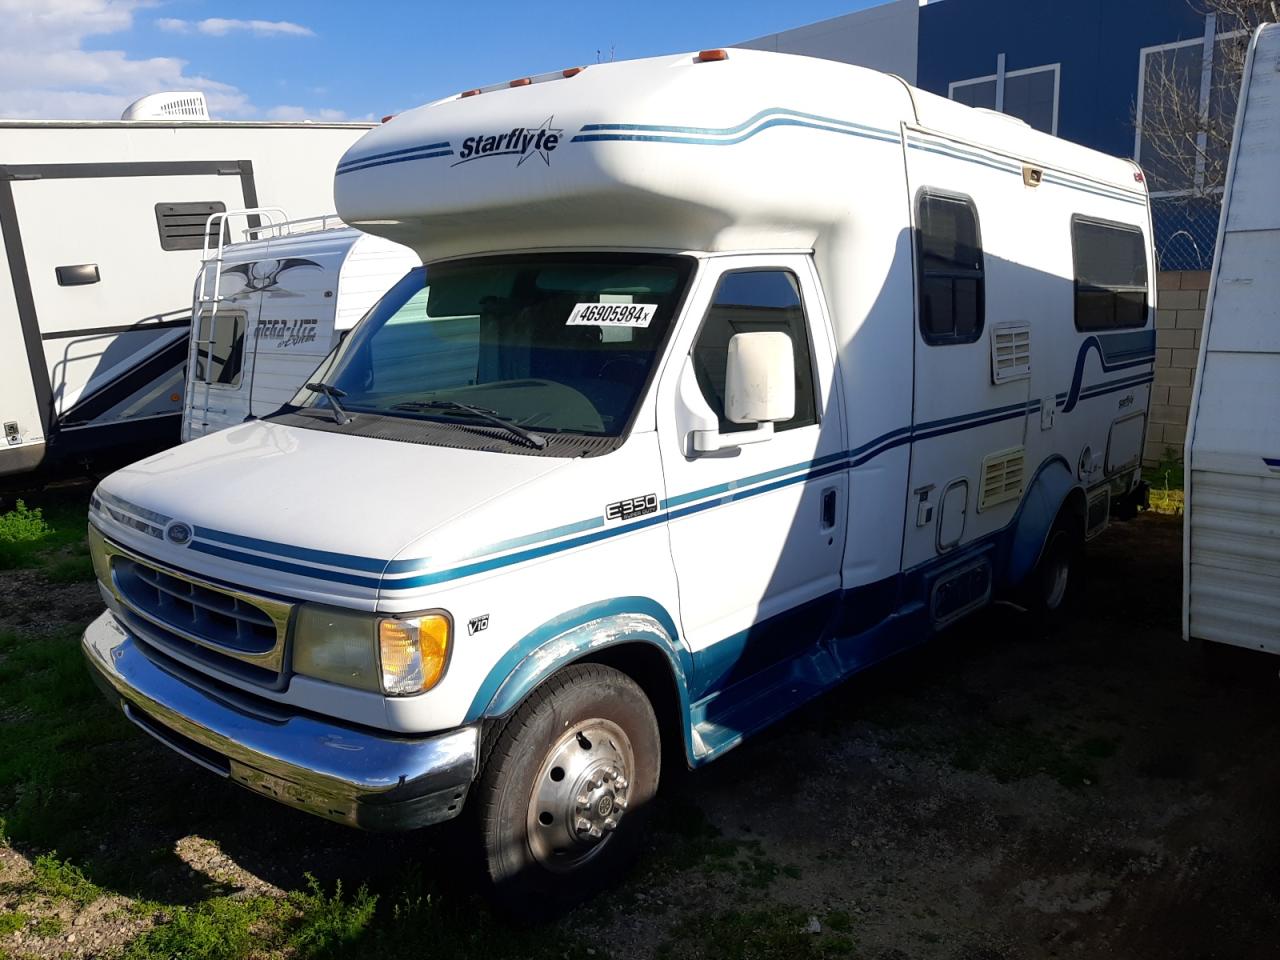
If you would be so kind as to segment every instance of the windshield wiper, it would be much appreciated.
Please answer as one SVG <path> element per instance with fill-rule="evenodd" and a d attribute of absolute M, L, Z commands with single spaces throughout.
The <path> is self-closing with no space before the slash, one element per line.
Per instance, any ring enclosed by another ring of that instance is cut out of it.
<path fill-rule="evenodd" d="M 495 411 L 452 400 L 432 400 L 407 402 L 394 404 L 391 409 L 420 410 L 429 409 L 452 410 L 465 413 L 484 420 L 500 427 L 523 440 L 534 448 L 540 450 L 546 447 L 548 441 L 545 437 L 524 428 L 501 416 Z"/>
<path fill-rule="evenodd" d="M 318 382 L 312 382 L 305 385 L 308 390 L 325 396 L 329 401 L 335 422 L 339 425 L 345 425 L 350 422 L 351 418 L 340 404 L 339 400 L 347 395 L 344 391 L 329 384 Z"/>

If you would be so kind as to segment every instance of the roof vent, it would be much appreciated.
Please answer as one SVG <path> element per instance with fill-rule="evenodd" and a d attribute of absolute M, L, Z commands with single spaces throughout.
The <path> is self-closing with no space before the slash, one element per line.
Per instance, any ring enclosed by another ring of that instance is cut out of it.
<path fill-rule="evenodd" d="M 145 96 L 135 101 L 125 109 L 120 119 L 128 121 L 135 120 L 169 121 L 176 120 L 203 121 L 210 120 L 207 102 L 204 94 L 199 91 L 178 91 L 157 93 Z"/>

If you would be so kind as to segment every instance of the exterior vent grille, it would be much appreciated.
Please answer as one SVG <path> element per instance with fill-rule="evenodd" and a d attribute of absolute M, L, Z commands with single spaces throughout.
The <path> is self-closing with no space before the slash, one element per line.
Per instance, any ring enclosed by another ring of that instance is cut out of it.
<path fill-rule="evenodd" d="M 981 483 L 979 497 L 979 511 L 984 510 L 999 504 L 1020 499 L 1023 489 L 1025 477 L 1025 449 L 1020 446 L 990 454 L 983 460 Z"/>
<path fill-rule="evenodd" d="M 225 204 L 219 201 L 211 202 L 192 202 L 158 203 L 154 206 L 161 248 L 166 251 L 183 250 L 200 250 L 204 248 L 209 217 L 215 213 L 225 213 Z M 216 228 L 208 238 L 211 246 L 215 246 L 218 240 Z M 224 233 L 226 225 L 223 217 Z"/>
<path fill-rule="evenodd" d="M 1031 352 L 1030 348 L 1031 332 L 1029 323 L 1000 324 L 992 329 L 991 338 L 992 382 L 997 384 L 1029 378 L 1031 369 Z"/>

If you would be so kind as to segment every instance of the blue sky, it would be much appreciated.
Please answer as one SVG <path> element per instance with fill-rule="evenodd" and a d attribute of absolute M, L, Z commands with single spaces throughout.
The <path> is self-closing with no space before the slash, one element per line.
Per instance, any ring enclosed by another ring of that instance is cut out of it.
<path fill-rule="evenodd" d="M 558 2 L 366 0 L 362 3 L 250 2 L 198 0 L 0 0 L 6 31 L 0 38 L 0 116 L 114 118 L 135 97 L 162 89 L 204 89 L 215 117 L 376 118 L 467 88 L 615 56 L 624 59 L 731 43 L 871 6 L 875 0 L 650 0 L 638 3 L 572 0 Z"/>

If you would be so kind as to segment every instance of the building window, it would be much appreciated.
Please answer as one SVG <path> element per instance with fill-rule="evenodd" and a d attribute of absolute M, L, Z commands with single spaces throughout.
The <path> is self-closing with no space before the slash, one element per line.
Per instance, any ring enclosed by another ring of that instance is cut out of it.
<path fill-rule="evenodd" d="M 919 198 L 917 237 L 917 264 L 921 334 L 928 344 L 971 343 L 981 336 L 984 318 L 984 263 L 976 208 L 970 198 L 925 192 Z"/>
<path fill-rule="evenodd" d="M 1140 52 L 1135 119 L 1135 158 L 1144 169 L 1152 197 L 1204 195 L 1222 191 L 1238 94 L 1238 49 L 1248 32 L 1239 30 L 1217 33 L 1216 15 L 1208 14 L 1202 37 L 1143 48 Z"/>
<path fill-rule="evenodd" d="M 781 431 L 816 424 L 818 419 L 807 325 L 796 278 L 790 271 L 779 269 L 758 269 L 727 273 L 720 279 L 714 299 L 692 349 L 694 372 L 704 398 L 718 417 L 720 433 L 728 433 L 753 429 L 755 424 L 737 424 L 726 419 L 724 402 L 728 344 L 734 334 L 761 331 L 779 331 L 787 334 L 792 342 L 795 367 L 795 410 L 792 419 L 775 424 L 775 431 Z"/>
<path fill-rule="evenodd" d="M 1137 227 L 1075 216 L 1072 220 L 1072 243 L 1075 280 L 1075 325 L 1079 331 L 1102 331 L 1127 328 L 1140 328 L 1146 326 L 1148 292 L 1145 242 L 1142 231 Z"/>
<path fill-rule="evenodd" d="M 949 98 L 969 106 L 996 110 L 1021 119 L 1033 128 L 1053 135 L 1057 134 L 1058 109 L 1060 78 L 1060 63 L 1010 71 L 1004 70 L 1004 53 L 997 57 L 997 71 L 992 75 L 954 82 L 949 85 Z"/>

